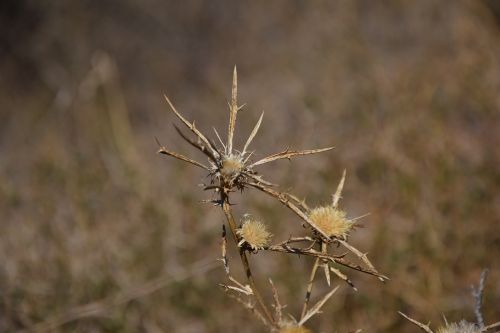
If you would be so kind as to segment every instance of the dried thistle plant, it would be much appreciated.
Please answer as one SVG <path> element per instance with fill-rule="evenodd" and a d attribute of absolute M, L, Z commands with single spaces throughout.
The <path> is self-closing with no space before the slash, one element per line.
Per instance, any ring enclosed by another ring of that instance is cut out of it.
<path fill-rule="evenodd" d="M 287 149 L 272 155 L 253 161 L 253 152 L 249 148 L 262 123 L 264 112 L 260 117 L 241 150 L 234 149 L 233 144 L 237 116 L 243 105 L 238 105 L 237 96 L 237 71 L 234 67 L 231 97 L 229 105 L 229 121 L 226 141 L 224 141 L 214 127 L 214 132 L 219 144 L 210 139 L 196 128 L 194 121 L 190 122 L 179 113 L 166 95 L 165 98 L 175 116 L 193 133 L 194 139 L 185 134 L 181 129 L 174 125 L 180 137 L 207 156 L 207 162 L 199 162 L 183 155 L 169 150 L 157 141 L 160 148 L 157 152 L 184 161 L 207 171 L 210 183 L 204 186 L 204 190 L 213 191 L 216 195 L 216 199 L 207 201 L 221 208 L 224 213 L 235 244 L 238 245 L 240 258 L 247 278 L 247 283 L 238 282 L 231 274 L 226 253 L 227 247 L 226 226 L 223 225 L 221 248 L 223 264 L 229 281 L 221 285 L 227 293 L 255 315 L 271 332 L 311 332 L 303 326 L 309 319 L 320 312 L 321 308 L 336 291 L 338 286 L 322 297 L 316 304 L 309 308 L 310 297 L 318 268 L 323 268 L 327 282 L 330 286 L 332 273 L 355 289 L 353 283 L 341 269 L 343 267 L 355 270 L 375 276 L 382 281 L 389 279 L 377 271 L 368 259 L 367 255 L 348 243 L 348 234 L 352 231 L 357 219 L 347 219 L 346 213 L 338 208 L 346 175 L 345 170 L 330 205 L 310 208 L 305 201 L 290 193 L 277 190 L 277 185 L 266 180 L 255 170 L 258 166 L 284 159 L 330 151 L 333 147 L 305 150 L 293 150 Z M 270 310 L 270 306 L 266 304 L 254 280 L 247 254 L 268 251 L 307 256 L 315 259 L 307 286 L 307 291 L 299 320 L 290 315 L 284 319 L 277 291 L 270 280 L 274 301 L 274 315 Z M 290 237 L 278 243 L 270 245 L 271 235 L 261 221 L 246 216 L 238 227 L 231 208 L 230 196 L 233 191 L 247 189 L 255 189 L 276 199 L 297 215 L 306 229 L 306 235 Z M 360 263 L 351 262 L 345 256 L 349 253 L 358 258 Z M 344 249 L 348 252 L 336 253 L 332 252 L 339 247 Z"/>
<path fill-rule="evenodd" d="M 444 326 L 439 327 L 435 333 L 477 333 L 486 332 L 495 328 L 500 328 L 500 321 L 489 325 L 485 325 L 482 313 L 482 302 L 483 298 L 485 281 L 487 276 L 488 270 L 484 270 L 481 275 L 479 283 L 477 288 L 472 285 L 472 292 L 475 302 L 474 310 L 476 318 L 476 323 L 467 322 L 465 319 L 457 323 L 448 323 L 445 316 L 444 319 Z M 425 332 L 430 333 L 434 333 L 430 327 L 430 323 L 426 324 L 420 322 L 412 318 L 401 312 L 397 312 L 402 316 Z"/>

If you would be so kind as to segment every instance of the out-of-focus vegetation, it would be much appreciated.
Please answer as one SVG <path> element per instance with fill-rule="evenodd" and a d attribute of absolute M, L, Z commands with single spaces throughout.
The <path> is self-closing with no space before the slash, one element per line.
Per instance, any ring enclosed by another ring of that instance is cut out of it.
<path fill-rule="evenodd" d="M 344 167 L 349 170 L 342 203 L 352 217 L 371 212 L 350 242 L 369 251 L 372 262 L 392 279 L 384 286 L 361 274 L 351 275 L 359 290 L 358 294 L 344 286 L 310 325 L 316 331 L 415 332 L 415 328 L 396 314 L 399 309 L 417 318 L 440 322 L 443 312 L 449 320 L 474 319 L 469 288 L 485 266 L 491 269 L 485 296 L 485 321 L 500 320 L 500 111 L 500 11 L 495 1 L 273 1 L 253 1 L 245 4 L 231 1 L 45 1 L 13 0 L 0 3 L 0 331 L 16 331 L 43 322 L 69 321 L 54 330 L 88 332 L 258 332 L 263 328 L 215 286 L 224 274 L 218 258 L 222 214 L 211 206 L 198 203 L 207 198 L 194 184 L 203 181 L 204 172 L 155 156 L 154 136 L 176 151 L 191 151 L 176 138 L 162 95 L 166 91 L 180 110 L 208 132 L 210 123 L 225 129 L 232 66 L 238 64 L 240 101 L 248 103 L 239 116 L 239 133 L 248 133 L 262 109 L 267 119 L 255 143 L 261 156 L 273 152 L 269 144 L 304 148 L 333 143 L 336 151 L 266 169 L 267 178 L 291 187 L 313 204 L 330 198 Z M 311 263 L 301 258 L 270 256 L 256 268 L 272 276 L 291 312 L 297 312 L 302 299 L 304 282 Z M 255 215 L 265 219 L 275 235 L 285 235 L 298 224 L 295 217 L 269 199 L 251 191 L 238 198 Z M 97 309 L 81 307 L 102 300 Z"/>

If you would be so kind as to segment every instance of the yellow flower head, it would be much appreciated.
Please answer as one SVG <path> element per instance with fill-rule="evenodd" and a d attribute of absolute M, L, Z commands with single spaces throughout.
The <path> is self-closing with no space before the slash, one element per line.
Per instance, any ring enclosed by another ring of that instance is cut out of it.
<path fill-rule="evenodd" d="M 329 236 L 340 237 L 345 237 L 352 228 L 354 223 L 346 218 L 346 213 L 343 211 L 338 209 L 331 206 L 321 206 L 313 209 L 309 212 L 309 217 L 312 222 L 322 231 Z"/>
<path fill-rule="evenodd" d="M 253 250 L 263 249 L 262 248 L 268 245 L 270 240 L 272 236 L 267 230 L 266 226 L 260 221 L 251 218 L 247 218 L 243 223 L 241 227 L 237 230 L 237 234 L 242 238 L 239 244 L 240 247 L 243 243 L 247 243 Z"/>

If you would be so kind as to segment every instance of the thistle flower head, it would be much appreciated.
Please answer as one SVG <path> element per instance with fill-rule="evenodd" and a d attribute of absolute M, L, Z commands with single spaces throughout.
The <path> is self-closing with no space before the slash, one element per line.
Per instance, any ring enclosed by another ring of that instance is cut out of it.
<path fill-rule="evenodd" d="M 172 111 L 187 128 L 195 135 L 196 139 L 193 139 L 184 134 L 177 126 L 176 129 L 183 139 L 184 139 L 207 156 L 209 164 L 199 162 L 175 152 L 170 151 L 160 145 L 159 153 L 170 156 L 204 169 L 209 172 L 211 179 L 211 184 L 219 184 L 209 186 L 216 190 L 224 190 L 220 193 L 227 193 L 234 188 L 242 189 L 247 186 L 266 185 L 273 185 L 265 180 L 254 171 L 254 167 L 278 160 L 283 159 L 289 159 L 292 157 L 313 154 L 326 151 L 333 149 L 333 147 L 318 149 L 295 151 L 287 149 L 283 151 L 263 158 L 254 162 L 250 160 L 252 153 L 248 149 L 259 129 L 263 118 L 263 112 L 252 131 L 242 149 L 238 150 L 233 147 L 233 139 L 235 131 L 237 115 L 244 105 L 238 105 L 237 98 L 237 72 L 235 66 L 233 74 L 233 81 L 231 93 L 231 100 L 229 103 L 229 121 L 227 135 L 227 140 L 223 141 L 218 132 L 213 128 L 220 145 L 216 144 L 195 127 L 194 122 L 190 122 L 177 111 L 167 96 L 165 98 L 169 105 Z"/>
<path fill-rule="evenodd" d="M 256 220 L 252 218 L 246 218 L 243 222 L 242 226 L 237 230 L 237 234 L 241 237 L 241 241 L 238 245 L 240 246 L 246 243 L 253 250 L 258 250 L 268 245 L 270 240 L 272 236 L 267 230 L 265 224 L 260 221 Z"/>
<path fill-rule="evenodd" d="M 309 213 L 309 217 L 311 220 L 317 227 L 319 229 L 329 236 L 340 238 L 345 238 L 350 230 L 353 228 L 354 222 L 347 219 L 344 211 L 338 209 L 331 206 L 322 206 L 311 209 Z"/>
<path fill-rule="evenodd" d="M 231 154 L 227 156 L 223 156 L 221 165 L 219 169 L 220 174 L 224 177 L 229 179 L 233 177 L 238 176 L 244 169 L 244 163 L 242 158 L 241 155 L 237 154 L 233 155 L 234 154 Z"/>
<path fill-rule="evenodd" d="M 481 331 L 480 330 L 476 324 L 470 323 L 466 321 L 462 321 L 458 323 L 452 323 L 438 329 L 436 333 L 478 333 Z"/>

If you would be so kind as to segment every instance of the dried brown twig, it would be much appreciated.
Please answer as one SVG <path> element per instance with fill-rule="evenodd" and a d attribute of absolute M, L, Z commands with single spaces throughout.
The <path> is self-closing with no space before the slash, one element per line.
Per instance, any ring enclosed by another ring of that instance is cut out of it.
<path fill-rule="evenodd" d="M 307 256 L 323 259 L 349 268 L 355 270 L 372 275 L 384 281 L 389 279 L 384 275 L 379 273 L 375 270 L 358 265 L 350 262 L 344 258 L 344 254 L 337 256 L 313 249 L 309 248 L 303 248 L 291 247 L 287 245 L 281 244 L 277 244 L 264 247 L 263 250 L 270 251 L 292 254 Z"/>
<path fill-rule="evenodd" d="M 418 320 L 413 319 L 405 314 L 403 313 L 398 311 L 399 314 L 417 326 L 422 330 L 429 333 L 435 333 L 430 329 L 429 325 L 430 323 L 427 324 L 427 325 L 417 321 Z"/>

